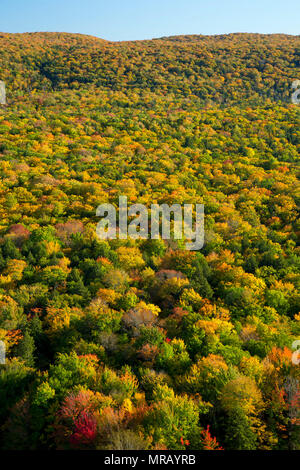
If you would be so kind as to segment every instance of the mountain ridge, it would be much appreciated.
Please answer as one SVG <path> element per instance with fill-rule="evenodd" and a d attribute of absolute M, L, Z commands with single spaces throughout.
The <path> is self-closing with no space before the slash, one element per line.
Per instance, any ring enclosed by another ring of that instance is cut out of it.
<path fill-rule="evenodd" d="M 200 99 L 204 105 L 214 102 L 220 105 L 225 105 L 262 102 L 267 100 L 289 102 L 292 81 L 300 77 L 300 37 L 285 35 L 265 35 L 242 33 L 217 36 L 180 36 L 140 41 L 130 41 L 112 42 L 90 36 L 67 33 L 41 33 L 5 34 L 1 33 L 0 38 L 0 77 L 7 85 L 8 97 L 34 90 L 47 91 L 68 88 L 72 89 L 91 85 L 106 89 L 127 91 L 132 89 L 141 90 L 148 90 L 162 95 L 168 93 L 186 97 L 194 96 Z"/>

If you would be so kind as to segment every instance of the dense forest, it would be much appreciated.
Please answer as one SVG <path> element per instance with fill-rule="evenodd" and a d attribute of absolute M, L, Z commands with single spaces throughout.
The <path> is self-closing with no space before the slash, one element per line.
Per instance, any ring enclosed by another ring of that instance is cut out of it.
<path fill-rule="evenodd" d="M 300 36 L 239 34 L 219 36 L 181 36 L 142 41 L 115 43 L 84 35 L 51 33 L 0 34 L 0 79 L 6 83 L 7 105 L 0 108 L 0 340 L 5 343 L 6 359 L 0 366 L 0 411 L 1 449 L 50 449 L 287 450 L 300 449 L 300 366 L 293 360 L 293 342 L 300 338 L 299 160 L 300 142 L 300 106 L 291 102 L 293 80 L 300 79 Z M 119 195 L 127 195 L 129 203 L 205 204 L 205 246 L 199 251 L 186 251 L 180 240 L 101 240 L 96 236 L 97 206 L 108 201 L 117 207 Z"/>

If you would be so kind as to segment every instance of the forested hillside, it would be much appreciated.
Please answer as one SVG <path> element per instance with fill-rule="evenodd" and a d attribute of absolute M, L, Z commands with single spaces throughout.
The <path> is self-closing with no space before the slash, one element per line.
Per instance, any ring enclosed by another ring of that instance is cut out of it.
<path fill-rule="evenodd" d="M 144 41 L 115 43 L 88 36 L 60 33 L 0 34 L 0 77 L 7 85 L 7 105 L 0 108 L 0 338 L 6 346 L 6 362 L 0 366 L 1 449 L 300 449 L 300 365 L 292 363 L 292 342 L 300 338 L 299 161 L 300 139 L 300 105 L 291 104 L 292 82 L 300 77 L 300 36 L 235 34 L 223 36 L 181 36 Z M 205 204 L 205 246 L 199 251 L 187 251 L 180 240 L 99 240 L 96 234 L 96 207 L 105 201 L 118 205 L 119 195 L 127 195 L 129 203 Z"/>
<path fill-rule="evenodd" d="M 114 43 L 87 36 L 55 33 L 9 34 L 0 33 L 0 47 L 1 79 L 7 81 L 12 92 L 19 92 L 38 90 L 61 90 L 66 88 L 77 89 L 86 84 L 93 84 L 106 90 L 125 91 L 132 89 L 163 95 L 173 93 L 179 98 L 195 95 L 204 103 L 211 103 L 225 105 L 236 103 L 240 105 L 246 100 L 255 105 L 269 99 L 278 101 L 289 102 L 291 81 L 297 77 L 300 65 L 300 37 L 280 35 L 236 34 L 221 36 L 180 36 L 147 41 L 125 42 Z"/>

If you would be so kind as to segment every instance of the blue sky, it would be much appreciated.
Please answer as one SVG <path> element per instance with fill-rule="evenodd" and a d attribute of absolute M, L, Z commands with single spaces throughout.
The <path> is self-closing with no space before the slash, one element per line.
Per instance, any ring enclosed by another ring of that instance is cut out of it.
<path fill-rule="evenodd" d="M 0 32 L 11 32 L 59 31 L 89 34 L 113 41 L 126 40 L 147 39 L 157 37 L 182 34 L 221 34 L 233 32 L 248 32 L 300 34 L 300 0 L 159 0 L 0 0 Z"/>

